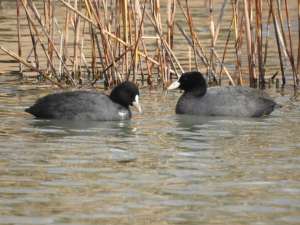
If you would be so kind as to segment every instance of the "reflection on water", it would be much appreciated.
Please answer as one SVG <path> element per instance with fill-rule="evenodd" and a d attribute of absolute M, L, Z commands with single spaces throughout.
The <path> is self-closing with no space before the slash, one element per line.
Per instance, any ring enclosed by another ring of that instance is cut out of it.
<path fill-rule="evenodd" d="M 181 93 L 173 92 L 166 95 L 159 89 L 149 92 L 146 87 L 141 90 L 141 101 L 143 115 L 133 111 L 133 119 L 129 121 L 111 122 L 68 121 L 35 119 L 23 111 L 37 99 L 32 93 L 18 92 L 7 93 L 3 88 L 0 99 L 0 140 L 0 187 L 0 224 L 77 224 L 81 223 L 108 224 L 141 224 L 150 223 L 154 224 L 169 223 L 187 224 L 204 223 L 254 224 L 259 222 L 268 224 L 299 223 L 300 188 L 299 175 L 299 143 L 298 139 L 300 118 L 299 107 L 299 94 L 288 87 L 282 90 L 266 89 L 283 107 L 270 116 L 259 118 L 241 118 L 174 115 L 175 104 Z"/>
<path fill-rule="evenodd" d="M 37 98 L 53 92 L 52 90 L 36 91 L 38 90 L 23 91 L 23 82 L 32 85 L 26 81 L 19 81 L 15 75 L 0 75 L 0 224 L 300 224 L 300 157 L 299 153 L 300 115 L 299 87 L 295 91 L 290 85 L 280 89 L 273 85 L 264 89 L 284 107 L 275 111 L 270 116 L 259 118 L 242 118 L 175 115 L 175 105 L 181 93 L 174 91 L 168 94 L 164 93 L 161 88 L 150 90 L 142 84 L 140 101 L 143 113 L 139 114 L 133 108 L 133 119 L 129 121 L 115 122 L 90 122 L 35 119 L 23 111 L 35 102 Z M 0 32 L 0 39 L 10 43 L 16 43 L 15 31 L 11 21 L 4 18 L 15 16 L 15 8 L 4 0 L 0 18 L 4 32 Z M 16 70 L 16 66 L 0 53 L 0 61 L 6 61 L 5 65 L 1 64 L 3 71 Z M 195 26 L 209 37 L 209 33 L 199 23 L 210 23 L 209 18 L 202 21 L 195 20 Z M 187 68 L 186 52 L 182 51 L 177 55 Z M 278 61 L 269 61 L 266 70 L 273 75 L 272 63 L 278 64 Z M 185 41 L 179 38 L 177 48 L 186 49 Z M 221 30 L 220 33 L 226 33 L 217 40 L 226 41 L 228 31 Z M 203 44 L 206 49 L 210 49 L 210 40 Z M 206 9 L 200 9 L 200 18 L 204 18 L 204 13 Z M 231 15 L 225 19 L 223 24 L 231 22 Z M 190 1 L 193 9 L 192 5 L 199 1 Z M 11 35 L 13 39 L 5 40 Z"/>
<path fill-rule="evenodd" d="M 119 122 L 109 121 L 102 122 L 98 121 L 78 121 L 58 120 L 34 119 L 31 124 L 28 124 L 29 128 L 27 127 L 23 129 L 24 131 L 29 130 L 33 130 L 42 132 L 47 134 L 50 138 L 57 137 L 55 138 L 66 136 L 90 136 L 94 135 L 105 136 L 113 136 L 117 135 L 122 137 L 122 134 L 130 133 L 132 129 L 129 126 L 130 121 L 117 121 Z"/>

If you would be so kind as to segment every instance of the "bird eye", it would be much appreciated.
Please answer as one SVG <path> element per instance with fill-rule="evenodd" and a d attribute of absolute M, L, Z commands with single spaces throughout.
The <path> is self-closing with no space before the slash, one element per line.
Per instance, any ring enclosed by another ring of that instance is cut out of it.
<path fill-rule="evenodd" d="M 132 94 L 128 93 L 129 96 L 132 96 L 130 95 Z"/>

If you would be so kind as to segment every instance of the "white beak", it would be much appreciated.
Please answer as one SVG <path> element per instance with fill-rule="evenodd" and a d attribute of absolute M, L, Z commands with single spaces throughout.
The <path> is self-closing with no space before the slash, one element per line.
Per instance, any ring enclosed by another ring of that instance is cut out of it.
<path fill-rule="evenodd" d="M 171 90 L 179 87 L 180 85 L 181 84 L 177 81 L 173 83 L 168 87 L 168 90 Z"/>
<path fill-rule="evenodd" d="M 138 101 L 138 95 L 136 95 L 135 100 L 134 102 L 133 100 L 133 106 L 137 109 L 140 114 L 141 112 L 141 108 Z"/>

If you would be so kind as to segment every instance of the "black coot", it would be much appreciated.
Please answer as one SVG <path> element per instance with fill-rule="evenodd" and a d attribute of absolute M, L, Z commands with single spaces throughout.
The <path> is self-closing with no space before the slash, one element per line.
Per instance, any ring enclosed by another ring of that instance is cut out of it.
<path fill-rule="evenodd" d="M 176 107 L 176 113 L 179 114 L 204 115 L 211 116 L 222 116 L 245 117 L 259 117 L 264 115 L 268 115 L 276 108 L 281 108 L 267 93 L 261 90 L 242 86 L 228 86 L 207 88 L 206 82 L 202 74 L 198 72 L 188 72 L 183 74 L 178 80 L 169 86 L 168 90 L 179 88 L 185 91 L 178 101 Z"/>
<path fill-rule="evenodd" d="M 109 97 L 105 94 L 85 91 L 63 92 L 65 93 L 52 94 L 39 99 L 34 105 L 24 110 L 38 118 L 61 119 L 66 120 L 87 120 L 104 121 L 125 120 L 131 118 L 131 112 L 129 106 L 134 106 L 141 114 L 141 109 L 138 101 L 139 91 L 135 84 L 129 81 L 125 81 L 114 88 Z"/>

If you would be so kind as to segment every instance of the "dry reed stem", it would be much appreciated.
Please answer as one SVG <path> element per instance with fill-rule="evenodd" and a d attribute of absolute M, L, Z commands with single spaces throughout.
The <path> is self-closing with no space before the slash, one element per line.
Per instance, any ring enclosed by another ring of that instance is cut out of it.
<path fill-rule="evenodd" d="M 245 28 L 245 14 L 243 10 L 241 21 L 240 30 L 239 38 L 236 47 L 237 65 L 237 67 L 239 75 L 239 85 L 243 85 L 242 78 L 241 58 L 242 49 L 242 45 L 244 36 Z"/>
<path fill-rule="evenodd" d="M 140 68 L 142 80 L 144 80 L 144 69 L 142 59 L 143 58 L 139 55 L 138 54 Z M 143 22 L 139 22 L 142 23 L 141 28 L 141 35 L 140 37 L 144 36 L 144 18 L 139 20 Z M 138 12 L 139 18 L 140 18 L 144 17 L 144 14 L 143 16 L 140 8 L 138 8 Z M 140 49 L 140 45 L 138 45 L 138 51 L 142 51 Z M 144 6 L 145 4 L 146 6 L 147 0 L 145 0 Z M 142 7 L 143 8 L 144 8 L 143 4 Z"/>
<path fill-rule="evenodd" d="M 144 12 L 143 14 L 143 18 L 141 19 L 139 16 L 139 9 L 140 7 L 139 2 L 140 1 L 136 0 L 134 2 L 134 16 L 135 34 L 135 42 L 137 42 L 137 47 L 134 52 L 134 56 L 133 63 L 134 63 L 133 70 L 133 83 L 136 83 L 137 72 L 138 68 L 138 55 L 137 50 L 139 49 L 139 45 L 138 41 L 140 36 L 141 36 L 143 20 L 142 22 L 141 20 L 145 19 L 144 18 Z M 139 24 L 140 22 L 140 26 L 139 28 Z"/>
<path fill-rule="evenodd" d="M 47 3 L 46 0 L 44 0 L 44 10 L 45 24 L 45 28 L 49 35 L 51 35 L 50 28 L 49 14 L 49 10 L 51 10 L 51 8 L 48 9 Z M 51 45 L 48 39 L 48 52 L 50 59 L 51 63 L 53 63 L 51 56 Z M 46 73 L 48 74 L 51 68 L 50 69 L 51 65 L 50 67 L 50 62 L 47 62 L 47 68 Z"/>
<path fill-rule="evenodd" d="M 92 57 L 92 67 L 93 75 L 96 75 L 97 77 L 98 71 L 97 73 L 97 68 L 96 51 L 96 40 L 95 40 L 97 35 L 95 31 L 95 30 L 91 24 L 89 24 L 89 31 L 91 43 Z"/>
<path fill-rule="evenodd" d="M 285 82 L 286 84 L 285 77 L 283 66 L 282 60 L 281 51 L 279 40 L 278 29 L 276 25 L 275 13 L 274 11 L 273 0 L 270 0 L 270 4 L 272 12 L 273 22 L 275 30 L 276 39 L 278 50 L 280 62 L 281 69 L 282 75 L 282 80 L 284 86 Z"/>
<path fill-rule="evenodd" d="M 244 0 L 244 5 L 245 23 L 246 36 L 247 42 L 247 51 L 248 59 L 249 69 L 250 83 L 253 83 L 254 81 L 254 77 L 252 65 L 252 50 L 251 46 L 252 38 L 250 28 L 250 21 L 248 8 L 247 4 L 247 0 Z"/>
<path fill-rule="evenodd" d="M 188 22 L 188 17 L 182 5 L 179 0 L 177 0 L 178 4 L 180 7 L 182 11 L 184 16 L 185 16 L 185 17 Z"/>
<path fill-rule="evenodd" d="M 152 20 L 154 28 L 158 35 L 158 37 L 163 45 L 163 46 L 167 51 L 170 61 L 172 64 L 175 72 L 172 71 L 174 70 L 170 70 L 170 72 L 175 73 L 178 79 L 178 77 L 179 77 L 175 66 L 170 55 L 174 58 L 178 66 L 182 73 L 184 72 L 184 71 L 179 62 L 177 58 L 173 52 L 171 48 L 167 42 L 163 37 L 160 30 L 158 29 L 156 24 L 159 23 L 155 20 L 153 21 L 151 17 L 147 13 L 147 11 L 145 11 L 148 16 L 149 19 Z"/>
<path fill-rule="evenodd" d="M 68 78 L 74 86 L 77 86 L 76 82 L 69 73 L 69 72 L 65 63 L 63 63 L 63 61 L 57 50 L 55 45 L 51 39 L 51 38 L 48 33 L 43 22 L 42 21 L 40 16 L 39 15 L 37 10 L 34 5 L 31 1 L 28 1 L 29 5 L 34 13 L 36 18 L 40 24 L 49 41 L 50 42 L 52 47 L 60 61 L 61 61 L 64 68 L 68 75 Z M 49 63 L 52 64 L 50 57 L 48 57 Z M 32 25 L 33 23 L 31 19 Z M 52 68 L 54 68 L 53 65 Z M 23 3 L 23 0 L 22 1 Z"/>
<path fill-rule="evenodd" d="M 99 29 L 98 25 L 94 22 L 81 13 L 76 10 L 70 5 L 62 0 L 58 0 L 61 2 L 67 7 L 71 10 L 76 13 L 88 22 L 98 29 Z M 113 34 L 105 30 L 103 30 L 104 33 L 115 39 L 119 42 L 128 47 L 129 47 L 129 45 L 119 38 L 118 38 Z M 159 65 L 160 64 L 156 61 L 148 57 L 147 58 L 148 60 L 157 65 Z M 145 58 L 146 58 L 146 55 L 138 51 L 138 54 Z M 174 71 L 173 72 L 174 74 Z"/>
<path fill-rule="evenodd" d="M 95 38 L 97 46 L 98 52 L 102 67 L 102 68 L 104 71 L 106 67 L 105 66 L 104 61 L 103 59 L 101 50 L 100 45 L 98 38 L 98 37 L 95 33 L 94 37 L 95 35 Z M 107 76 L 106 72 L 102 72 L 103 75 L 104 73 L 105 82 L 104 80 L 105 86 L 109 86 L 108 76 Z M 97 76 L 99 77 L 102 75 Z M 95 32 L 95 31 L 96 30 L 92 31 Z"/>
<path fill-rule="evenodd" d="M 106 59 L 107 63 L 109 61 L 113 63 L 113 68 L 112 77 L 115 84 L 117 84 L 117 80 L 115 79 L 115 75 L 117 76 L 120 82 L 122 82 L 122 79 L 119 73 L 115 64 L 114 56 L 112 50 L 111 46 L 108 40 L 107 36 L 104 35 L 104 31 L 103 26 L 101 22 L 99 17 L 98 17 L 94 7 L 93 6 L 90 0 L 85 0 L 86 7 L 91 10 L 96 19 L 97 23 L 97 26 L 100 31 L 101 36 L 105 54 Z M 90 19 L 92 20 L 92 16 L 89 12 Z"/>
<path fill-rule="evenodd" d="M 62 55 L 63 47 L 63 42 L 64 38 L 62 34 L 61 33 L 60 39 L 60 43 L 59 54 Z M 60 62 L 59 65 L 59 74 L 62 74 L 61 69 L 62 71 L 62 66 Z"/>
<path fill-rule="evenodd" d="M 215 50 L 212 48 L 212 51 L 214 55 L 215 55 L 221 65 L 222 68 L 224 68 L 224 70 L 226 73 L 226 74 L 233 86 L 235 86 L 235 84 L 230 75 L 228 72 L 228 71 L 221 61 Z"/>
<path fill-rule="evenodd" d="M 167 35 L 165 40 L 162 33 L 162 23 L 160 19 L 160 7 L 159 0 L 151 0 L 151 7 L 154 20 L 147 14 L 156 31 L 158 48 L 155 56 L 158 61 L 148 58 L 145 43 L 140 33 L 144 24 L 141 20 L 141 13 L 138 0 L 110 0 L 110 4 L 108 0 L 84 0 L 86 11 L 90 17 L 88 18 L 78 9 L 77 0 L 74 3 L 74 7 L 65 1 L 60 0 L 67 8 L 67 14 L 66 18 L 65 29 L 68 29 L 69 23 L 73 26 L 74 34 L 74 54 L 72 58 L 68 55 L 66 41 L 65 42 L 64 61 L 60 58 L 62 54 L 57 52 L 56 48 L 53 42 L 54 38 L 53 28 L 55 19 L 53 15 L 54 11 L 54 1 L 50 0 L 44 0 L 44 14 L 43 21 L 31 0 L 27 0 L 31 9 L 41 26 L 47 37 L 48 45 L 48 53 L 44 46 L 33 22 L 27 10 L 26 13 L 29 24 L 29 29 L 33 45 L 33 49 L 36 53 L 36 49 L 32 29 L 33 27 L 47 58 L 47 72 L 51 69 L 57 80 L 59 80 L 53 65 L 52 48 L 56 52 L 57 56 L 60 60 L 64 70 L 68 73 L 66 65 L 66 60 L 68 57 L 72 65 L 72 70 L 73 74 L 78 74 L 78 55 L 77 51 L 80 51 L 80 60 L 83 60 L 88 71 L 88 67 L 83 54 L 82 47 L 79 43 L 79 32 L 80 26 L 79 19 L 84 18 L 84 23 L 88 20 L 91 32 L 93 69 L 94 74 L 97 74 L 97 59 L 96 49 L 97 47 L 103 70 L 101 74 L 105 73 L 105 82 L 106 84 L 123 80 L 118 71 L 119 66 L 114 65 L 120 60 L 115 60 L 115 56 L 121 54 L 120 46 L 124 47 L 123 52 L 129 52 L 126 50 L 132 43 L 132 34 L 135 34 L 135 47 L 131 49 L 131 56 L 132 68 L 126 67 L 127 80 L 133 67 L 133 82 L 136 82 L 138 69 L 141 69 L 141 74 L 143 77 L 143 72 L 141 56 L 145 58 L 148 72 L 148 79 L 152 83 L 151 76 L 154 66 L 157 65 L 159 70 L 162 74 L 162 79 L 165 86 L 170 80 L 169 70 L 171 63 L 177 75 L 177 72 L 173 60 L 174 58 L 182 72 L 184 72 L 172 50 L 171 29 L 174 18 L 175 4 L 174 0 L 167 0 Z M 211 33 L 211 40 L 210 65 L 207 64 L 208 61 L 198 38 L 195 32 L 191 13 L 189 7 L 189 1 L 186 0 L 186 14 L 179 0 L 177 0 L 180 7 L 188 22 L 192 38 L 191 43 L 194 53 L 195 65 L 198 71 L 198 64 L 196 55 L 198 54 L 210 72 L 215 78 L 215 66 L 214 57 L 218 58 L 221 64 L 220 77 L 220 81 L 224 61 L 232 26 L 235 25 L 235 35 L 237 46 L 236 50 L 240 84 L 242 84 L 241 59 L 241 50 L 243 38 L 243 30 L 245 26 L 247 41 L 247 49 L 250 83 L 256 82 L 255 68 L 256 54 L 259 67 L 259 77 L 261 82 L 264 83 L 264 70 L 266 62 L 269 31 L 269 24 L 266 39 L 264 61 L 262 53 L 262 0 L 243 0 L 244 7 L 239 39 L 237 34 L 238 30 L 237 26 L 238 22 L 238 0 L 232 0 L 233 8 L 233 15 L 223 56 L 222 62 L 215 51 L 215 47 L 227 1 L 228 0 L 224 0 L 216 29 L 214 25 L 212 10 L 212 0 L 208 0 L 209 4 L 211 23 L 210 27 Z M 280 29 L 276 21 L 274 10 L 273 0 L 269 1 L 270 7 L 268 25 L 272 14 L 281 66 L 284 84 L 285 80 L 281 55 L 285 51 L 293 68 L 294 85 L 298 82 L 293 53 L 292 40 L 289 17 L 288 2 L 285 0 L 287 21 L 288 25 L 290 46 L 288 48 L 286 36 L 283 25 L 282 14 L 279 4 L 279 0 L 277 0 L 279 18 L 283 35 L 281 36 Z M 116 24 L 114 34 L 110 31 L 113 19 L 108 19 L 118 7 L 117 7 L 120 2 L 120 14 L 116 14 Z M 255 12 L 256 24 L 252 22 L 252 4 L 255 4 Z M 144 54 L 140 52 L 139 45 L 140 38 L 142 42 Z M 299 73 L 300 58 L 298 53 L 297 73 Z M 123 31 L 124 32 L 120 32 L 118 21 L 123 24 Z M 36 66 L 35 68 L 39 66 L 37 54 L 35 55 Z M 298 16 L 300 22 L 300 0 L 298 0 L 299 12 Z M 99 29 L 101 35 L 101 39 L 99 42 L 97 34 Z M 196 48 L 196 41 L 202 53 L 202 56 Z M 225 67 L 224 70 L 233 84 L 233 82 Z M 104 15 L 104 24 L 100 20 L 100 15 Z M 135 29 L 131 29 L 131 20 L 133 20 Z M 108 78 L 106 72 L 109 68 L 111 72 Z M 112 5 L 108 14 L 107 5 Z M 70 10 L 74 12 L 73 18 L 70 15 Z M 254 25 L 256 33 L 254 38 L 253 30 Z M 21 0 L 25 8 L 25 4 L 26 0 Z M 18 6 L 18 19 L 20 19 L 19 10 Z M 140 29 L 138 32 L 138 25 L 140 22 Z M 122 34 L 123 40 L 118 37 Z M 280 43 L 283 48 L 280 52 Z M 153 63 L 150 68 L 149 61 Z M 99 47 L 103 45 L 102 51 Z M 73 77 L 69 75 L 70 81 Z M 83 0 L 80 0 L 80 7 Z M 114 8 L 112 3 L 116 3 Z M 121 17 L 117 20 L 117 15 Z M 68 30 L 65 36 L 67 38 Z M 124 59 L 123 53 L 121 58 Z M 300 54 L 300 46 L 298 50 Z"/>
<path fill-rule="evenodd" d="M 27 62 L 31 55 L 33 51 L 34 53 L 36 68 L 39 69 L 39 63 L 37 49 L 36 47 L 38 40 L 35 40 L 34 35 L 32 29 L 31 23 L 27 15 L 26 13 L 26 16 L 28 23 L 29 30 L 30 34 L 33 47 L 30 52 L 26 60 Z"/>
<path fill-rule="evenodd" d="M 196 55 L 195 37 L 195 35 L 193 23 L 192 17 L 190 13 L 189 7 L 188 0 L 186 0 L 187 14 L 188 19 L 188 23 L 189 25 L 192 38 L 192 46 L 194 51 L 194 55 L 195 65 L 198 72 L 199 70 L 198 63 Z"/>
<path fill-rule="evenodd" d="M 225 7 L 227 2 L 227 0 L 224 0 L 221 10 L 220 14 L 216 28 L 214 38 L 214 45 L 215 47 L 216 43 L 218 37 L 221 24 L 223 16 L 225 11 Z"/>
<path fill-rule="evenodd" d="M 300 33 L 299 31 L 298 33 L 298 50 L 297 65 L 296 73 L 299 77 L 300 58 Z M 300 0 L 298 0 L 298 30 L 300 31 Z"/>
<path fill-rule="evenodd" d="M 277 0 L 277 9 L 279 17 L 279 20 L 281 25 L 282 37 L 284 45 L 283 46 L 288 56 L 289 60 L 291 60 L 291 56 L 289 50 L 287 46 L 286 34 L 285 32 L 283 20 L 282 16 L 281 9 L 280 5 L 279 0 Z"/>
<path fill-rule="evenodd" d="M 290 49 L 291 55 L 290 60 L 292 65 L 293 73 L 293 77 L 294 85 L 298 84 L 299 83 L 299 79 L 296 73 L 296 71 L 294 59 L 293 45 L 292 41 L 291 26 L 289 14 L 289 11 L 288 2 L 289 1 L 285 0 L 286 10 L 287 19 L 289 35 L 290 41 L 289 39 L 290 45 Z M 298 32 L 300 33 L 300 29 Z"/>
<path fill-rule="evenodd" d="M 51 62 L 49 54 L 47 52 L 45 47 L 37 30 L 36 26 L 35 26 L 29 13 L 25 3 L 24 0 L 21 0 L 25 10 L 27 17 L 29 20 L 31 24 L 34 29 L 39 41 L 46 56 L 46 57 L 50 64 L 53 72 L 57 80 L 58 80 L 58 75 L 57 77 L 56 71 L 52 63 Z M 44 28 L 43 31 L 45 32 Z M 31 6 L 30 3 L 29 5 Z M 37 14 L 36 16 L 38 16 Z"/>
<path fill-rule="evenodd" d="M 199 57 L 206 67 L 208 68 L 208 61 L 204 51 L 201 45 L 199 40 L 196 35 L 195 33 L 195 37 L 199 48 L 200 48 L 201 54 L 196 48 L 196 52 Z M 185 37 L 188 41 L 191 46 L 192 48 L 193 46 L 193 44 L 189 37 L 187 35 L 183 28 L 180 26 L 179 22 L 176 22 L 177 25 L 180 30 Z M 180 7 L 188 23 L 188 17 L 181 4 L 179 0 L 177 0 L 178 4 Z"/>
<path fill-rule="evenodd" d="M 253 4 L 252 0 L 247 0 L 249 3 L 249 20 L 250 24 L 251 44 L 251 64 L 249 65 L 251 69 L 252 75 L 254 79 L 254 83 L 258 82 L 257 81 L 256 70 L 255 64 L 256 60 L 256 51 L 255 53 L 256 45 L 256 38 L 257 36 L 254 37 L 253 32 Z"/>
<path fill-rule="evenodd" d="M 64 35 L 63 50 L 63 55 L 62 55 L 63 63 L 61 63 L 60 63 L 63 68 L 63 64 L 64 63 L 65 64 L 66 63 L 67 55 L 67 49 L 68 37 L 69 25 L 70 11 L 67 7 L 66 12 L 65 29 Z M 63 71 L 60 71 L 60 72 L 64 79 L 65 75 L 63 73 Z M 68 0 L 69 5 L 70 4 L 70 0 Z"/>
<path fill-rule="evenodd" d="M 169 43 L 164 42 L 165 44 L 165 48 L 166 46 L 167 50 L 172 56 L 177 64 L 177 65 L 181 71 L 181 73 L 184 73 L 184 71 L 181 65 L 176 56 L 169 45 L 167 44 Z M 174 70 L 176 75 L 177 75 L 177 79 L 178 78 L 178 74 L 176 70 Z M 175 69 L 175 66 L 171 59 L 172 64 Z M 172 71 L 171 69 L 170 71 Z"/>
<path fill-rule="evenodd" d="M 293 56 L 292 56 L 288 47 L 287 44 L 286 36 L 284 26 L 282 17 L 281 8 L 279 0 L 277 0 L 277 9 L 278 13 L 281 26 L 282 33 L 284 45 L 285 50 L 288 56 L 288 58 L 292 66 L 293 76 L 294 85 L 296 85 L 295 73 L 295 69 L 293 60 Z M 288 14 L 288 8 L 286 9 L 287 11 L 287 16 Z M 289 22 L 288 20 L 288 25 L 290 25 Z"/>
<path fill-rule="evenodd" d="M 171 49 L 167 43 L 164 39 L 162 35 L 161 30 L 159 28 L 158 22 L 154 14 L 153 13 L 153 17 L 156 25 L 155 27 L 156 31 L 160 38 L 161 43 L 164 50 L 166 50 L 166 52 L 168 55 L 168 57 L 171 63 L 176 75 L 178 76 L 176 77 L 179 77 L 176 67 L 174 64 L 173 60 L 172 59 L 171 55 L 175 56 Z M 177 59 L 176 60 L 178 64 L 179 65 L 180 65 Z M 165 68 L 165 66 L 162 67 Z M 182 68 L 181 69 L 183 72 Z"/>
<path fill-rule="evenodd" d="M 193 45 L 191 40 L 188 36 L 185 31 L 179 23 L 180 22 L 176 22 L 176 24 L 181 32 L 182 34 L 186 39 L 192 48 Z M 197 50 L 199 49 L 196 49 L 196 52 L 198 56 L 205 65 L 207 67 L 208 67 L 207 62 L 203 55 Z"/>
<path fill-rule="evenodd" d="M 55 4 L 54 6 L 55 2 L 54 4 L 55 1 L 52 2 L 52 0 L 48 0 L 49 10 L 49 33 L 51 37 L 52 40 L 54 40 L 54 23 L 55 25 L 54 18 L 54 12 L 55 8 L 54 10 Z M 53 64 L 53 52 L 51 46 L 52 45 L 49 45 L 50 49 L 49 49 L 50 51 L 49 52 L 51 61 Z"/>
<path fill-rule="evenodd" d="M 224 49 L 222 61 L 222 65 L 224 62 L 227 50 L 228 44 L 230 39 L 233 23 L 234 25 L 234 19 L 235 15 L 233 14 L 229 30 L 226 42 Z M 221 83 L 222 75 L 222 73 L 223 67 L 220 68 L 219 79 L 219 84 Z"/>
<path fill-rule="evenodd" d="M 270 22 L 272 14 L 272 11 L 270 6 L 269 11 L 269 13 L 267 27 L 266 37 L 265 48 L 264 62 L 263 64 L 264 68 L 263 69 L 265 74 L 265 67 L 267 59 L 267 58 L 268 42 L 269 38 Z"/>
<path fill-rule="evenodd" d="M 163 85 L 165 86 L 164 74 L 163 67 L 164 67 L 162 58 L 161 58 L 163 53 L 162 49 L 162 45 L 160 36 L 158 32 L 162 30 L 162 25 L 160 19 L 160 2 L 159 0 L 157 1 L 153 0 L 151 1 L 150 2 L 150 6 L 153 19 L 154 22 L 153 27 L 154 25 L 155 34 L 158 38 L 159 37 L 156 41 L 156 50 L 157 60 L 159 63 L 159 65 L 157 67 L 159 77 L 160 75 L 163 80 Z M 155 22 L 158 21 L 158 23 Z M 157 25 L 159 24 L 160 26 Z"/>
<path fill-rule="evenodd" d="M 169 46 L 171 46 L 171 25 L 172 27 L 171 18 L 171 13 L 172 15 L 171 8 L 171 0 L 168 0 L 167 3 L 167 13 L 166 11 L 167 17 L 167 36 L 166 41 Z M 166 72 L 167 74 L 166 73 L 167 79 L 167 85 L 171 84 L 170 83 L 170 67 L 171 65 L 168 59 L 166 63 L 167 68 Z"/>
<path fill-rule="evenodd" d="M 148 60 L 146 46 L 144 41 L 142 38 L 142 44 L 144 51 L 145 56 L 146 54 L 146 65 L 148 73 L 148 77 L 147 80 L 151 87 L 153 85 L 152 80 L 152 74 L 150 66 Z"/>
<path fill-rule="evenodd" d="M 78 47 L 79 43 L 80 27 L 81 18 L 75 13 L 74 15 L 75 29 L 74 47 L 74 54 L 73 59 L 74 63 L 73 64 L 73 68 L 72 70 L 73 74 L 77 75 L 78 73 Z M 82 8 L 82 0 L 79 1 L 79 10 L 77 7 L 77 0 L 75 0 L 74 3 L 74 8 L 81 12 Z"/>
<path fill-rule="evenodd" d="M 54 37 L 55 31 L 54 33 L 55 29 L 54 31 L 55 17 L 55 2 L 57 1 L 49 0 L 49 4 L 51 8 L 50 14 L 51 13 L 52 20 L 50 24 L 50 30 L 52 29 L 51 33 L 52 35 L 52 40 L 54 40 L 55 36 Z M 52 63 L 53 61 L 53 52 L 51 48 L 51 50 L 50 56 Z"/>
<path fill-rule="evenodd" d="M 263 67 L 264 68 L 262 57 L 262 21 L 261 23 L 262 15 L 262 2 L 258 0 L 255 1 L 256 7 L 256 28 L 255 43 L 257 43 L 257 50 L 259 69 L 259 79 L 262 84 L 266 83 L 265 82 Z M 254 49 L 253 49 L 254 51 L 256 50 Z"/>
<path fill-rule="evenodd" d="M 81 53 L 80 61 L 79 65 L 81 66 L 81 61 L 83 61 L 87 70 L 89 76 L 90 72 L 90 70 L 85 59 L 85 57 L 83 51 L 84 44 L 85 30 L 85 26 L 86 22 L 84 19 L 83 24 L 82 33 L 81 42 L 82 43 L 78 44 L 79 49 Z M 83 0 L 79 0 L 81 1 Z M 81 3 L 82 5 L 82 2 Z M 81 70 L 81 67 L 80 68 Z"/>
<path fill-rule="evenodd" d="M 124 57 L 124 55 L 128 54 L 127 53 L 135 48 L 136 48 L 137 44 L 138 43 L 134 43 L 134 44 L 128 47 L 126 51 L 121 54 L 120 56 L 115 59 L 115 63 L 117 62 Z M 106 69 L 101 72 L 102 73 L 104 73 L 113 66 L 113 63 L 111 63 L 108 67 L 104 68 Z M 96 83 L 101 76 L 102 75 L 98 76 L 95 80 L 94 82 L 93 80 L 92 86 Z"/>
<path fill-rule="evenodd" d="M 212 0 L 209 0 L 210 16 L 210 25 L 211 43 L 210 59 L 209 76 L 209 81 L 212 73 L 216 74 L 215 73 L 215 59 L 213 49 L 214 51 L 215 42 L 214 40 L 215 36 L 215 32 L 213 16 L 213 4 Z M 217 80 L 215 76 L 214 77 L 214 81 L 217 82 Z"/>
<path fill-rule="evenodd" d="M 21 43 L 21 37 L 20 22 L 20 0 L 17 0 L 17 25 L 18 29 L 17 27 L 18 31 L 18 54 L 20 58 L 22 56 Z M 21 74 L 22 69 L 22 65 L 19 61 L 19 71 Z"/>
<path fill-rule="evenodd" d="M 238 15 L 237 11 L 238 5 L 238 0 L 232 0 L 233 9 L 234 21 L 234 26 L 235 30 L 234 28 L 235 34 L 235 42 L 239 41 L 238 40 Z"/>
<path fill-rule="evenodd" d="M 132 24 L 131 20 L 133 19 L 134 22 L 136 19 L 135 13 L 130 13 L 135 11 L 134 10 L 134 9 L 132 0 L 130 0 L 130 2 L 131 10 L 127 10 L 128 15 L 127 17 L 128 21 L 129 33 L 129 42 L 131 46 L 132 44 Z"/>
<path fill-rule="evenodd" d="M 119 3 L 120 4 L 119 9 L 122 16 L 123 28 L 123 39 L 126 44 L 128 44 L 128 28 L 127 17 L 128 19 L 127 10 L 127 0 L 120 0 Z M 126 54 L 125 57 L 125 74 L 127 74 L 129 69 L 128 54 Z M 125 52 L 126 50 L 126 46 L 123 46 L 124 50 Z"/>
<path fill-rule="evenodd" d="M 40 70 L 28 63 L 26 61 L 19 57 L 17 55 L 1 46 L 0 47 L 1 51 L 2 50 L 9 55 L 21 63 L 22 63 L 30 68 L 43 76 L 51 82 L 55 84 L 61 88 L 65 90 L 66 88 L 58 82 L 54 80 L 48 76 L 42 71 Z"/>

